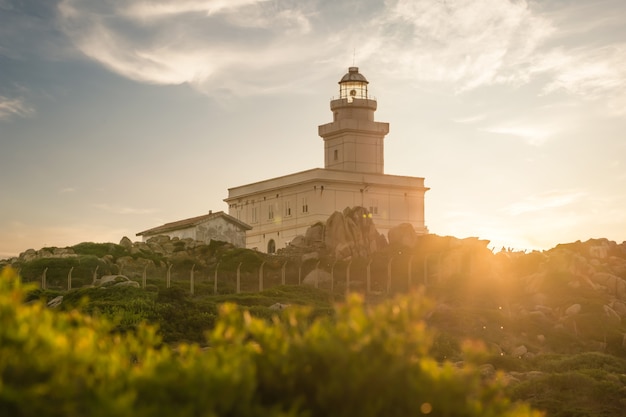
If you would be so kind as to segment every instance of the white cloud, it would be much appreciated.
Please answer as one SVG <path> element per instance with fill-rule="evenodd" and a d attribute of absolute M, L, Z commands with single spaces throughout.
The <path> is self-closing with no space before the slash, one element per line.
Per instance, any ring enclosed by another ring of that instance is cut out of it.
<path fill-rule="evenodd" d="M 387 2 L 389 10 L 379 29 L 389 47 L 386 54 L 387 60 L 394 60 L 396 74 L 409 76 L 414 79 L 456 82 L 460 91 L 487 84 L 524 81 L 527 76 L 523 70 L 538 47 L 553 31 L 549 22 L 533 14 L 525 1 L 486 0 L 479 2 L 468 0 L 446 1 L 422 1 L 395 0 Z"/>
<path fill-rule="evenodd" d="M 180 0 L 176 1 L 166 0 L 141 1 L 128 5 L 126 1 L 118 5 L 117 11 L 121 14 L 130 17 L 140 19 L 154 19 L 165 18 L 177 15 L 185 14 L 200 13 L 207 15 L 215 14 L 233 9 L 237 9 L 244 6 L 250 6 L 267 0 Z"/>
<path fill-rule="evenodd" d="M 586 196 L 586 193 L 581 191 L 565 191 L 557 190 L 539 194 L 534 196 L 531 196 L 521 201 L 512 204 L 506 209 L 510 214 L 515 216 L 521 214 L 559 208 L 575 203 L 579 201 Z"/>
<path fill-rule="evenodd" d="M 282 88 L 287 84 L 282 73 L 277 73 L 277 67 L 287 72 L 297 63 L 313 61 L 325 40 L 309 36 L 311 25 L 305 6 L 251 0 L 229 1 L 160 1 L 156 3 L 140 2 L 128 7 L 123 3 L 112 0 L 95 3 L 81 0 L 65 0 L 60 5 L 60 26 L 82 53 L 113 71 L 126 77 L 143 82 L 162 84 L 174 84 L 189 83 L 203 92 L 228 91 L 244 91 L 249 94 Z"/>
<path fill-rule="evenodd" d="M 584 14 L 572 7 L 546 12 L 543 5 L 520 0 L 388 0 L 383 3 L 365 0 L 347 8 L 331 2 L 298 2 L 291 0 L 167 0 L 126 2 L 119 0 L 63 0 L 59 5 L 59 26 L 82 53 L 122 76 L 143 82 L 163 84 L 187 83 L 208 94 L 223 92 L 257 94 L 290 88 L 292 84 L 330 75 L 338 63 L 346 64 L 355 49 L 360 60 L 394 78 L 405 80 L 409 83 L 441 83 L 459 93 L 485 86 L 504 85 L 519 86 L 538 81 L 538 91 L 548 94 L 563 92 L 575 96 L 605 101 L 612 114 L 621 116 L 626 110 L 626 41 L 597 45 L 572 30 Z M 614 13 L 609 9 L 596 12 L 589 30 L 602 31 L 601 22 L 614 21 Z M 563 39 L 564 33 L 576 39 L 567 44 Z M 314 65 L 321 62 L 332 65 Z"/>
<path fill-rule="evenodd" d="M 542 145 L 548 138 L 554 134 L 553 130 L 549 128 L 526 125 L 503 125 L 501 126 L 494 126 L 481 129 L 482 131 L 516 137 L 520 138 L 526 141 L 528 144 L 536 146 Z"/>
<path fill-rule="evenodd" d="M 538 70 L 552 71 L 552 79 L 544 88 L 544 93 L 548 94 L 559 91 L 565 91 L 591 100 L 595 100 L 608 98 L 608 107 L 616 115 L 622 115 L 626 113 L 626 44 L 612 45 L 596 48 L 580 48 L 567 51 L 559 50 L 553 51 L 542 58 L 542 63 L 538 65 Z"/>
<path fill-rule="evenodd" d="M 29 106 L 26 103 L 24 99 L 20 97 L 14 98 L 5 97 L 0 95 L 0 120 L 6 120 L 10 119 L 14 117 L 27 117 L 33 114 L 34 110 Z"/>

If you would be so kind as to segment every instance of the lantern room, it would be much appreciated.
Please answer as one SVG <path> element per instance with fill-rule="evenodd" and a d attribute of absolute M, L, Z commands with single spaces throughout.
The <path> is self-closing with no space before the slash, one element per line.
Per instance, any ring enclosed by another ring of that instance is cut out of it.
<path fill-rule="evenodd" d="M 368 88 L 367 90 L 368 83 L 367 79 L 358 71 L 358 67 L 349 67 L 349 72 L 343 76 L 339 82 L 340 90 L 340 99 L 348 99 L 348 103 L 355 99 L 368 99 Z"/>

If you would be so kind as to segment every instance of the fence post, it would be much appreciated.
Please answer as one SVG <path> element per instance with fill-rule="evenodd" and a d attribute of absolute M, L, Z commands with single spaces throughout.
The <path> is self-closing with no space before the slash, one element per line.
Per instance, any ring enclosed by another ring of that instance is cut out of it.
<path fill-rule="evenodd" d="M 373 258 L 369 260 L 366 271 L 366 291 L 368 294 L 371 293 L 371 263 L 373 262 Z"/>
<path fill-rule="evenodd" d="M 143 268 L 143 274 L 141 274 L 141 285 L 144 290 L 146 289 L 147 273 L 148 268 L 148 264 L 146 264 Z"/>
<path fill-rule="evenodd" d="M 218 275 L 217 275 L 220 262 L 218 262 L 215 269 L 214 276 L 214 295 L 217 295 L 218 285 Z"/>
<path fill-rule="evenodd" d="M 68 274 L 68 282 L 67 289 L 69 292 L 72 288 L 72 272 L 74 268 L 75 267 L 71 267 Z"/>
<path fill-rule="evenodd" d="M 263 268 L 266 261 L 263 261 L 259 269 L 259 292 L 262 292 L 263 290 Z"/>
<path fill-rule="evenodd" d="M 352 259 L 350 259 L 346 268 L 346 295 L 348 295 L 350 290 L 350 268 L 352 263 Z"/>
<path fill-rule="evenodd" d="M 195 264 L 193 264 L 190 273 L 190 292 L 192 296 L 194 295 L 195 291 L 194 284 L 194 280 Z"/>
<path fill-rule="evenodd" d="M 170 288 L 171 284 L 171 269 L 173 265 L 174 264 L 169 264 L 168 267 L 166 275 L 166 288 Z"/>
<path fill-rule="evenodd" d="M 286 262 L 282 265 L 281 272 L 281 284 L 284 285 L 286 284 L 286 265 L 288 262 L 289 261 L 284 261 Z"/>
<path fill-rule="evenodd" d="M 47 288 L 46 276 L 48 268 L 46 267 L 43 272 L 41 279 L 41 285 L 42 289 L 46 290 Z"/>
<path fill-rule="evenodd" d="M 236 292 L 238 295 L 241 291 L 240 288 L 241 280 L 240 269 L 243 262 L 240 262 L 238 265 L 237 269 L 236 282 Z"/>
<path fill-rule="evenodd" d="M 386 293 L 388 294 L 390 293 L 391 285 L 391 280 L 392 270 L 391 266 L 392 266 L 393 257 L 392 256 L 389 260 L 388 264 L 387 273 L 387 284 Z"/>
<path fill-rule="evenodd" d="M 319 265 L 321 261 L 318 261 L 316 265 L 315 272 L 315 288 L 318 288 L 319 280 Z"/>
<path fill-rule="evenodd" d="M 334 291 L 334 269 L 337 262 L 337 260 L 335 260 L 332 265 L 331 270 L 331 293 L 335 292 Z"/>
<path fill-rule="evenodd" d="M 411 255 L 408 262 L 408 290 L 410 290 L 412 286 L 412 263 L 414 256 L 415 255 Z"/>
<path fill-rule="evenodd" d="M 302 271 L 302 262 L 301 260 L 299 265 L 298 272 L 298 285 L 301 285 L 302 281 L 301 279 Z"/>

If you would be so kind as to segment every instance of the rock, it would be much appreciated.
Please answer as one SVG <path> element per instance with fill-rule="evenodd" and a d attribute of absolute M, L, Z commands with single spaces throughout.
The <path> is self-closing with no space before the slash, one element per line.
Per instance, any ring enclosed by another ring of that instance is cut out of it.
<path fill-rule="evenodd" d="M 325 227 L 323 223 L 317 222 L 308 228 L 305 234 L 305 243 L 307 247 L 322 247 L 324 243 L 324 231 Z"/>
<path fill-rule="evenodd" d="M 310 252 L 306 253 L 301 256 L 301 262 L 304 262 L 310 260 L 317 260 L 321 257 L 320 256 L 318 252 L 314 251 L 315 252 Z"/>
<path fill-rule="evenodd" d="M 592 275 L 590 279 L 594 282 L 602 286 L 606 291 L 608 293 L 622 300 L 626 300 L 626 281 L 615 275 L 609 273 L 603 272 L 597 272 Z"/>
<path fill-rule="evenodd" d="M 573 304 L 565 310 L 565 315 L 568 316 L 572 316 L 580 313 L 582 308 L 583 307 L 579 304 Z"/>
<path fill-rule="evenodd" d="M 29 249 L 24 252 L 20 253 L 19 258 L 21 260 L 27 262 L 34 260 L 37 256 L 37 252 L 33 249 Z"/>
<path fill-rule="evenodd" d="M 486 378 L 492 377 L 495 375 L 496 371 L 495 372 L 495 367 L 491 364 L 483 364 L 478 367 L 479 372 L 482 377 L 488 377 Z"/>
<path fill-rule="evenodd" d="M 55 308 L 61 305 L 63 300 L 63 296 L 58 296 L 48 301 L 47 306 L 47 307 L 51 308 Z"/>
<path fill-rule="evenodd" d="M 73 250 L 74 249 L 68 248 L 53 248 L 52 251 L 52 257 L 58 258 L 62 258 L 73 257 L 77 256 Z"/>
<path fill-rule="evenodd" d="M 612 306 L 613 310 L 623 318 L 626 317 L 626 305 L 624 302 L 618 301 L 617 300 L 612 303 Z"/>
<path fill-rule="evenodd" d="M 287 304 L 279 303 L 275 303 L 269 307 L 269 309 L 274 310 L 283 310 L 291 305 Z"/>
<path fill-rule="evenodd" d="M 325 224 L 324 233 L 324 244 L 326 249 L 338 259 L 347 259 L 353 257 L 366 258 L 379 249 L 383 240 L 380 236 L 375 227 L 370 214 L 364 207 L 357 207 L 347 208 L 342 212 L 336 212 L 331 215 Z"/>
<path fill-rule="evenodd" d="M 522 345 L 515 347 L 510 353 L 511 356 L 520 358 L 527 354 L 528 352 L 528 350 L 526 346 L 525 345 Z"/>
<path fill-rule="evenodd" d="M 293 238 L 289 244 L 289 245 L 294 247 L 297 248 L 304 248 L 307 246 L 306 243 L 305 237 L 302 235 L 297 235 L 297 236 Z"/>
<path fill-rule="evenodd" d="M 388 231 L 388 235 L 389 245 L 396 245 L 405 247 L 409 248 L 413 248 L 416 244 L 417 240 L 417 235 L 413 226 L 409 223 L 403 223 L 394 227 L 393 227 Z"/>
<path fill-rule="evenodd" d="M 120 240 L 119 245 L 121 246 L 128 250 L 129 250 L 132 248 L 133 244 L 131 240 L 127 237 L 125 236 Z"/>
<path fill-rule="evenodd" d="M 94 282 L 94 286 L 101 287 L 110 287 L 115 285 L 121 282 L 124 282 L 129 281 L 129 278 L 123 275 L 105 275 L 98 279 Z"/>
<path fill-rule="evenodd" d="M 309 272 L 303 280 L 303 284 L 311 285 L 315 285 L 317 283 L 321 283 L 330 282 L 332 278 L 331 274 L 321 269 L 314 269 L 313 271 Z"/>
<path fill-rule="evenodd" d="M 113 285 L 115 287 L 129 287 L 140 288 L 140 284 L 138 282 L 128 280 L 130 281 L 125 281 L 119 282 Z"/>
<path fill-rule="evenodd" d="M 622 321 L 620 316 L 614 309 L 607 305 L 604 305 L 603 308 L 605 314 L 609 320 L 611 322 L 615 325 L 620 325 L 618 324 Z"/>

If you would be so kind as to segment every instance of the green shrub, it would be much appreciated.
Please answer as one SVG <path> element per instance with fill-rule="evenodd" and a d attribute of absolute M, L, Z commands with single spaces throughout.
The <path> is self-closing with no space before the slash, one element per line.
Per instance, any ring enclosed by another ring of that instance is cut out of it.
<path fill-rule="evenodd" d="M 79 255 L 91 255 L 96 257 L 101 258 L 107 255 L 111 255 L 115 259 L 120 257 L 129 255 L 128 250 L 122 246 L 112 243 L 103 243 L 83 242 L 78 244 L 71 247 L 74 252 Z"/>
<path fill-rule="evenodd" d="M 147 417 L 164 415 L 261 417 L 266 416 L 364 416 L 402 416 L 428 414 L 434 416 L 539 416 L 526 406 L 512 403 L 504 396 L 499 380 L 484 380 L 472 363 L 471 351 L 465 350 L 465 367 L 457 368 L 449 363 L 439 364 L 428 355 L 432 338 L 423 321 L 425 306 L 419 298 L 403 297 L 369 309 L 359 297 L 351 297 L 346 304 L 336 306 L 335 318 L 311 318 L 311 309 L 295 308 L 284 310 L 285 320 L 264 320 L 255 318 L 231 304 L 223 305 L 213 331 L 208 334 L 209 349 L 201 350 L 197 345 L 181 343 L 173 350 L 162 344 L 153 328 L 139 323 L 133 332 L 116 333 L 108 320 L 82 314 L 77 311 L 53 311 L 38 303 L 23 305 L 24 289 L 10 269 L 5 269 L 0 278 L 0 416 L 96 416 Z"/>

